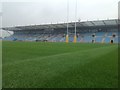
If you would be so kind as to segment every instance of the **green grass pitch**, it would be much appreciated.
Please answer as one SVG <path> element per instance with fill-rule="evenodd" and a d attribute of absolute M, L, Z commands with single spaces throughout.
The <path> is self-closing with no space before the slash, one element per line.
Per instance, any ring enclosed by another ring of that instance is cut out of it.
<path fill-rule="evenodd" d="M 118 45 L 116 44 L 95 44 L 75 43 L 77 44 L 71 43 L 67 43 L 69 44 L 63 43 L 54 43 L 44 42 L 46 43 L 38 42 L 6 42 L 8 41 L 4 42 L 3 41 L 2 50 L 3 78 L 2 83 L 3 88 L 114 88 L 118 87 Z"/>

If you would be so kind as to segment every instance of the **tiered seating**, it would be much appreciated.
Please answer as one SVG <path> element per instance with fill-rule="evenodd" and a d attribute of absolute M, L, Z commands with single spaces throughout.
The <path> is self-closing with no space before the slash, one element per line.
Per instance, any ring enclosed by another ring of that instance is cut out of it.
<path fill-rule="evenodd" d="M 110 39 L 111 41 L 110 37 L 106 37 L 104 42 L 106 43 L 110 43 Z"/>
<path fill-rule="evenodd" d="M 42 41 L 46 40 L 50 42 L 65 42 L 66 38 L 64 34 L 42 34 L 36 33 L 38 34 L 33 33 L 35 34 L 15 34 L 9 37 L 4 38 L 3 40 L 13 40 L 17 39 L 15 40 L 28 41 L 34 41 L 38 40 Z M 120 39 L 118 39 L 118 34 L 120 34 L 120 32 L 95 32 L 97 33 L 78 33 L 77 42 L 87 42 L 91 43 L 93 39 L 94 40 L 96 41 L 94 42 L 99 42 L 100 44 L 103 40 L 103 38 L 105 43 L 110 43 L 111 39 L 115 42 L 113 43 L 118 43 L 118 40 L 120 43 Z M 74 38 L 74 34 L 70 34 L 69 37 L 69 42 L 73 42 Z M 115 37 L 111 36 L 114 34 L 117 36 Z M 94 34 L 95 36 L 96 37 L 91 36 Z"/>
<path fill-rule="evenodd" d="M 108 32 L 107 36 L 112 36 L 113 34 L 113 32 Z"/>
<path fill-rule="evenodd" d="M 13 41 L 15 39 L 11 36 L 7 37 L 6 37 L 1 40 Z"/>
<path fill-rule="evenodd" d="M 95 40 L 97 42 L 102 42 L 103 37 L 102 36 L 100 37 L 96 37 Z"/>
<path fill-rule="evenodd" d="M 113 42 L 118 43 L 118 37 L 113 40 L 115 41 Z"/>
<path fill-rule="evenodd" d="M 80 42 L 81 39 L 79 35 L 77 38 L 77 42 Z"/>
<path fill-rule="evenodd" d="M 97 32 L 96 34 L 95 32 L 95 37 L 96 35 L 95 40 L 97 42 L 102 42 L 103 37 L 104 39 L 105 33 L 106 32 Z"/>
<path fill-rule="evenodd" d="M 70 35 L 69 38 L 69 42 L 73 42 L 74 40 L 74 35 Z"/>
<path fill-rule="evenodd" d="M 83 39 L 84 42 L 91 42 L 92 40 L 92 33 L 84 33 L 83 36 L 84 36 Z"/>

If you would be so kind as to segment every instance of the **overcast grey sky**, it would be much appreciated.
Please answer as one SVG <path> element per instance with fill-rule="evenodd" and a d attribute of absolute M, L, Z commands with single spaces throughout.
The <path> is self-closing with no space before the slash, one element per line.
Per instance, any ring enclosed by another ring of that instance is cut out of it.
<path fill-rule="evenodd" d="M 9 26 L 24 25 L 44 24 L 49 23 L 54 23 L 67 22 L 67 0 L 5 0 L 3 1 L 2 2 L 2 26 L 5 27 Z M 108 19 L 113 19 L 118 17 L 118 1 L 120 0 L 77 0 L 77 19 L 81 19 L 82 21 L 89 20 L 105 19 L 110 18 Z M 75 4 L 76 0 L 69 0 L 69 21 L 75 21 Z M 1 12 L 1 8 L 0 10 Z M 10 1 L 12 2 L 9 2 Z"/>

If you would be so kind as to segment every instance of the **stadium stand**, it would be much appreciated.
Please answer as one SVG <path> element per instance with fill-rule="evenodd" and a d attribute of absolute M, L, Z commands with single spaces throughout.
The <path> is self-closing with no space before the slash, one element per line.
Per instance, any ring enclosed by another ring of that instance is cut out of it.
<path fill-rule="evenodd" d="M 1 29 L 6 30 L 12 31 L 15 33 L 9 37 L 6 37 L 2 40 L 8 40 L 17 41 L 15 40 L 22 41 L 32 41 L 53 42 L 65 42 L 66 32 L 66 23 L 62 23 L 58 24 L 54 24 L 38 25 L 27 26 L 11 27 L 6 27 Z M 77 24 L 77 42 L 81 42 L 92 43 L 96 42 L 97 43 L 111 43 L 112 40 L 114 43 L 118 43 L 119 40 L 118 39 L 120 32 L 119 30 L 118 32 L 118 20 L 116 19 L 112 19 L 110 20 L 105 20 L 93 21 L 79 22 L 75 23 Z M 69 42 L 73 42 L 74 32 L 74 22 L 70 23 L 69 24 Z"/>

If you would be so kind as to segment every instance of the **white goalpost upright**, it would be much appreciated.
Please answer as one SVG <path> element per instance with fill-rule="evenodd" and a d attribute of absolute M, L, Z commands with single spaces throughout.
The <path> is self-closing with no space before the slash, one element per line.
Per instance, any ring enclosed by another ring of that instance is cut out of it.
<path fill-rule="evenodd" d="M 77 17 L 77 0 L 76 0 L 75 11 L 75 30 L 74 37 L 74 41 L 72 42 L 76 43 L 77 42 L 76 29 L 76 25 L 77 19 L 76 21 Z"/>
<path fill-rule="evenodd" d="M 69 0 L 67 0 L 67 30 L 66 39 L 66 43 L 70 42 L 69 41 L 69 34 L 68 36 L 69 32 L 68 33 L 69 26 L 69 22 L 68 24 L 69 20 Z"/>

